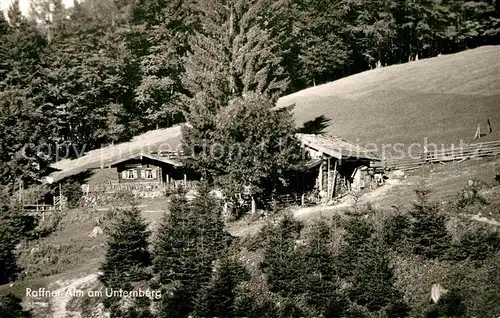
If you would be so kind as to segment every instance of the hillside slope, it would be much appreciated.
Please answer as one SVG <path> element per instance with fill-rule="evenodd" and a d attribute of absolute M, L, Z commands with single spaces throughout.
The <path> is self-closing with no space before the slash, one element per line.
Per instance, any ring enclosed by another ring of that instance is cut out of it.
<path fill-rule="evenodd" d="M 306 89 L 281 98 L 278 102 L 278 108 L 295 103 L 294 113 L 297 124 L 300 126 L 323 115 L 329 120 L 325 132 L 334 135 L 341 136 L 353 142 L 383 144 L 403 143 L 406 147 L 412 143 L 423 143 L 426 136 L 429 142 L 440 144 L 459 143 L 461 139 L 466 143 L 474 142 L 473 137 L 479 123 L 483 132 L 487 132 L 487 118 L 491 123 L 493 132 L 483 137 L 479 141 L 500 140 L 500 46 L 486 46 L 454 54 L 441 56 L 364 72 L 322 85 Z"/>

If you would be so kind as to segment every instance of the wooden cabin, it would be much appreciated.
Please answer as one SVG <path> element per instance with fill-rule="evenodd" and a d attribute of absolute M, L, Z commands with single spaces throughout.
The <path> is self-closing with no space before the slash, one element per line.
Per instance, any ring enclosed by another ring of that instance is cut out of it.
<path fill-rule="evenodd" d="M 114 192 L 122 190 L 128 190 L 141 194 L 149 192 L 159 195 L 169 189 L 190 188 L 194 187 L 200 176 L 186 167 L 182 163 L 182 125 L 151 131 L 136 137 L 128 142 L 109 146 L 91 151 L 79 158 L 71 160 L 66 159 L 55 163 L 51 167 L 57 170 L 45 178 L 45 183 L 56 183 L 70 177 L 78 179 L 82 184 L 83 194 Z"/>
<path fill-rule="evenodd" d="M 134 192 L 144 193 L 149 192 L 164 192 L 163 190 L 173 190 L 182 188 L 186 189 L 190 189 L 195 187 L 196 182 L 200 180 L 200 175 L 185 167 L 178 158 L 156 154 L 140 155 L 132 156 L 110 163 L 105 167 L 93 169 L 91 173 L 83 187 L 83 193 L 100 192 L 115 192 L 119 190 L 130 190 Z"/>
<path fill-rule="evenodd" d="M 341 138 L 323 135 L 305 134 L 297 134 L 297 137 L 301 143 L 303 154 L 303 158 L 307 161 L 306 165 L 307 169 L 307 177 L 312 174 L 316 176 L 313 186 L 320 196 L 323 202 L 327 202 L 336 197 L 350 191 L 357 191 L 364 187 L 371 179 L 375 180 L 375 167 L 380 160 L 378 156 L 359 146 L 351 143 Z"/>
<path fill-rule="evenodd" d="M 199 177 L 196 173 L 186 170 L 180 160 L 171 158 L 166 156 L 141 155 L 126 159 L 123 159 L 109 165 L 112 168 L 116 168 L 117 177 L 118 183 L 154 182 L 152 183 L 166 183 L 183 182 L 189 180 L 198 179 Z"/>

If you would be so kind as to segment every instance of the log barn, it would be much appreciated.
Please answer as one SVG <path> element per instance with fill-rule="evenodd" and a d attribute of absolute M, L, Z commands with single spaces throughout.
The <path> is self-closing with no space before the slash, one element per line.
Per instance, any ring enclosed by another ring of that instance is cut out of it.
<path fill-rule="evenodd" d="M 304 187 L 309 183 L 309 188 L 313 188 L 318 192 L 323 202 L 327 202 L 336 197 L 350 191 L 357 191 L 365 187 L 365 185 L 375 179 L 375 174 L 379 173 L 376 168 L 381 160 L 377 155 L 358 145 L 349 142 L 339 137 L 334 137 L 326 135 L 306 134 L 297 134 L 297 137 L 301 144 L 303 158 L 306 160 L 305 169 L 302 175 Z M 311 184 L 311 175 L 315 176 L 314 181 L 314 185 Z"/>

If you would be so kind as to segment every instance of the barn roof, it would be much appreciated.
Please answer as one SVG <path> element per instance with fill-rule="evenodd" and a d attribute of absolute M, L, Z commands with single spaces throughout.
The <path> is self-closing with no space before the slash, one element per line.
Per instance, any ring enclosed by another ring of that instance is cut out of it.
<path fill-rule="evenodd" d="M 301 143 L 301 145 L 308 147 L 338 159 L 354 158 L 361 159 L 366 159 L 379 161 L 380 159 L 377 155 L 355 144 L 349 142 L 339 137 L 334 137 L 326 135 L 304 134 L 297 134 L 297 137 Z"/>
<path fill-rule="evenodd" d="M 113 145 L 90 151 L 82 157 L 72 160 L 66 159 L 59 161 L 51 165 L 51 168 L 57 170 L 46 177 L 44 181 L 50 183 L 59 181 L 67 177 L 76 175 L 91 169 L 110 166 L 112 164 L 142 155 L 146 155 L 161 161 L 175 165 L 181 164 L 179 162 L 165 156 L 159 155 L 152 155 L 166 152 L 177 153 L 182 150 L 182 126 L 185 124 L 167 128 L 150 131 L 135 137 L 128 142 Z"/>
<path fill-rule="evenodd" d="M 178 155 L 167 156 L 160 154 L 156 153 L 152 153 L 150 154 L 133 154 L 127 157 L 125 157 L 118 159 L 118 160 L 108 164 L 105 166 L 109 166 L 113 167 L 119 165 L 119 164 L 129 160 L 132 159 L 140 157 L 151 159 L 151 160 L 171 165 L 175 167 L 179 167 L 183 166 L 183 165 L 179 159 Z"/>

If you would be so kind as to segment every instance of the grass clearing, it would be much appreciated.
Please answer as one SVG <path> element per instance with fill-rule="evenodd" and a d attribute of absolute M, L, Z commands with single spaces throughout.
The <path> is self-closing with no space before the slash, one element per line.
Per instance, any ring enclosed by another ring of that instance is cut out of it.
<path fill-rule="evenodd" d="M 364 72 L 329 83 L 309 88 L 281 98 L 278 102 L 279 107 L 295 103 L 294 114 L 298 126 L 323 115 L 331 121 L 325 131 L 333 136 L 340 136 L 352 142 L 358 142 L 362 145 L 373 142 L 378 145 L 403 143 L 407 148 L 411 143 L 423 143 L 425 138 L 431 143 L 448 145 L 452 143 L 458 144 L 462 138 L 465 143 L 473 143 L 477 125 L 481 124 L 482 132 L 486 133 L 486 122 L 489 117 L 494 132 L 483 137 L 478 141 L 500 140 L 500 54 L 500 46 L 487 46 L 454 54 L 441 56 Z M 415 147 L 415 151 L 423 151 Z"/>

